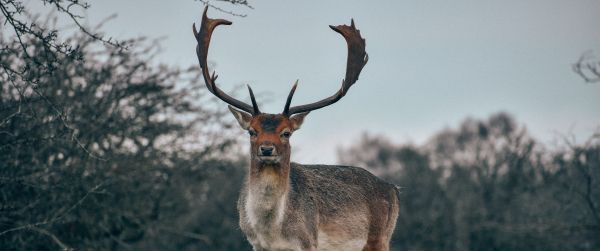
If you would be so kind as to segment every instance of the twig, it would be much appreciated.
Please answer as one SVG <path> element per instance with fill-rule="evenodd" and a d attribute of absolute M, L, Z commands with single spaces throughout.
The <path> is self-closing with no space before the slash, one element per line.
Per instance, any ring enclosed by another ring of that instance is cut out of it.
<path fill-rule="evenodd" d="M 84 9 L 88 9 L 90 5 L 86 3 L 82 4 L 73 2 L 66 7 L 66 8 L 60 4 L 60 0 L 53 3 L 59 11 L 64 13 L 70 17 L 70 18 L 80 30 L 85 34 L 92 38 L 92 39 L 100 41 L 106 44 L 108 44 L 118 48 L 127 49 L 124 43 L 115 42 L 110 38 L 106 39 L 98 34 L 94 34 L 88 31 L 78 20 L 84 17 L 74 14 L 70 9 L 71 6 L 78 6 Z"/>
<path fill-rule="evenodd" d="M 160 230 L 163 230 L 170 233 L 182 236 L 193 239 L 200 240 L 204 242 L 208 245 L 212 245 L 212 242 L 208 236 L 191 232 L 177 230 L 169 227 L 161 226 L 156 227 Z"/>
<path fill-rule="evenodd" d="M 229 14 L 233 16 L 242 17 L 247 17 L 247 15 L 245 14 L 241 14 L 226 10 L 223 9 L 210 3 L 209 1 L 205 0 L 196 0 L 214 9 L 224 13 Z M 253 7 L 249 6 L 251 5 L 243 4 L 246 6 L 252 9 Z"/>
<path fill-rule="evenodd" d="M 572 67 L 573 71 L 576 73 L 588 83 L 593 83 L 600 82 L 600 61 L 593 60 L 594 56 L 592 51 L 588 51 L 581 55 L 579 59 Z"/>
<path fill-rule="evenodd" d="M 132 249 L 130 248 L 132 247 L 128 244 L 124 242 L 120 239 L 115 237 L 107 227 L 102 224 L 99 224 L 99 227 L 103 229 L 108 235 L 110 238 L 111 239 L 124 248 L 128 250 Z"/>
<path fill-rule="evenodd" d="M 19 94 L 20 98 L 19 99 L 19 103 L 17 111 L 5 118 L 0 124 L 0 126 L 2 126 L 9 121 L 10 121 L 11 118 L 21 113 L 22 101 L 24 97 L 24 95 L 23 93 L 14 82 L 14 80 L 11 76 L 11 75 L 5 67 L 3 67 L 3 69 L 7 75 L 8 78 L 12 86 L 13 85 L 14 86 Z M 13 134 L 9 133 L 10 135 L 14 136 Z"/>
<path fill-rule="evenodd" d="M 66 120 L 66 116 L 55 106 L 53 102 L 52 102 L 44 95 L 37 89 L 37 85 L 33 84 L 32 88 L 37 95 L 41 98 L 55 111 L 63 125 L 64 126 L 69 130 L 71 131 L 71 140 L 72 140 L 91 157 L 102 161 L 106 161 L 106 159 L 100 157 L 95 155 L 91 152 L 82 144 L 77 135 L 77 130 L 69 124 Z"/>
<path fill-rule="evenodd" d="M 61 241 L 57 236 L 46 230 L 41 228 L 36 227 L 32 227 L 31 229 L 37 232 L 41 233 L 50 237 L 56 244 L 60 246 L 60 248 L 64 251 L 70 251 L 75 249 L 71 248 Z"/>
<path fill-rule="evenodd" d="M 59 220 L 65 216 L 70 212 L 81 204 L 90 194 L 94 192 L 102 186 L 105 182 L 101 182 L 101 183 L 97 185 L 91 189 L 87 191 L 87 193 L 68 209 L 54 217 L 52 219 L 46 220 L 39 222 L 28 224 L 17 227 L 16 227 L 0 232 L 0 236 L 1 236 L 10 232 L 11 232 L 28 229 L 32 229 L 36 227 L 52 223 Z"/>

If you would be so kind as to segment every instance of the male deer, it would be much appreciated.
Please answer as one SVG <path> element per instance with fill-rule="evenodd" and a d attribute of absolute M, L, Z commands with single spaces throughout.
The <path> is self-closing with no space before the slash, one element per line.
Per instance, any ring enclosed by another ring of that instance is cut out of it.
<path fill-rule="evenodd" d="M 252 90 L 248 85 L 252 106 L 228 95 L 216 86 L 217 74 L 209 75 L 207 55 L 213 30 L 219 25 L 231 25 L 230 21 L 219 19 L 208 19 L 204 9 L 200 33 L 193 27 L 194 34 L 198 44 L 196 50 L 205 83 L 210 92 L 230 105 L 229 108 L 243 129 L 247 130 L 250 136 L 251 150 L 250 170 L 238 202 L 240 226 L 255 250 L 389 250 L 389 243 L 398 217 L 399 207 L 396 187 L 379 179 L 362 168 L 345 166 L 305 165 L 290 162 L 290 137 L 301 125 L 309 112 L 332 104 L 341 99 L 358 78 L 360 72 L 368 59 L 365 49 L 365 41 L 355 27 L 354 22 L 350 25 L 329 26 L 344 37 L 348 45 L 348 54 L 346 76 L 339 91 L 333 95 L 320 101 L 304 105 L 289 107 L 298 82 L 295 83 L 288 96 L 282 114 L 272 114 L 262 113 L 258 107 Z"/>

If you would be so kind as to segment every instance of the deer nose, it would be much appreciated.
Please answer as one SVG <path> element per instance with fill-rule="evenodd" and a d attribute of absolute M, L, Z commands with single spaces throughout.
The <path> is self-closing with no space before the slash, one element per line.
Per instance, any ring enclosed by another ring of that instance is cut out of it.
<path fill-rule="evenodd" d="M 274 147 L 272 146 L 260 146 L 259 148 L 261 155 L 265 156 L 269 156 L 273 155 Z"/>

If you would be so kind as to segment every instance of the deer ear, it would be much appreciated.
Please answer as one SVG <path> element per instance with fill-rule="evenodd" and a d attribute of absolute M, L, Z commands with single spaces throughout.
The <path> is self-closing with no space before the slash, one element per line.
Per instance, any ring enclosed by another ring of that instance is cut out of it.
<path fill-rule="evenodd" d="M 294 116 L 290 117 L 290 121 L 292 126 L 292 130 L 294 131 L 300 128 L 304 120 L 305 116 L 309 114 L 309 112 L 302 112 L 304 113 L 300 113 L 293 115 Z"/>
<path fill-rule="evenodd" d="M 253 116 L 247 113 L 236 109 L 229 105 L 228 107 L 231 112 L 234 116 L 240 125 L 244 130 L 248 130 L 250 127 L 250 122 Z"/>

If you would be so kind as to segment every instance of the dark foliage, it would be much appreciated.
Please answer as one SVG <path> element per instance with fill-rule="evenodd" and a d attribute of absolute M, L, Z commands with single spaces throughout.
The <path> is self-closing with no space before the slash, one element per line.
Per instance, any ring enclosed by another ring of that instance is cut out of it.
<path fill-rule="evenodd" d="M 104 250 L 127 249 L 174 250 L 240 250 L 248 247 L 237 227 L 235 203 L 245 170 L 237 155 L 228 153 L 236 144 L 230 132 L 231 124 L 222 120 L 224 112 L 216 109 L 212 98 L 205 97 L 205 91 L 196 82 L 198 71 L 177 69 L 150 63 L 155 49 L 142 39 L 115 41 L 81 25 L 81 12 L 91 6 L 87 2 L 76 0 L 41 0 L 45 7 L 70 20 L 79 29 L 74 36 L 65 38 L 50 24 L 53 18 L 42 21 L 19 0 L 0 0 L 2 28 L 0 37 L 0 250 Z M 236 1 L 243 6 L 248 4 L 244 1 Z"/>
<path fill-rule="evenodd" d="M 583 145 L 567 145 L 563 150 L 547 151 L 508 115 L 501 113 L 491 117 L 486 121 L 467 119 L 458 129 L 442 131 L 424 146 L 393 145 L 382 138 L 365 136 L 360 143 L 348 149 L 341 150 L 340 155 L 343 162 L 369 168 L 391 182 L 401 186 L 401 211 L 393 242 L 393 250 L 598 250 L 600 246 L 600 222 L 598 216 L 600 212 L 600 136 L 595 136 Z"/>
<path fill-rule="evenodd" d="M 148 62 L 153 49 L 139 50 L 97 45 L 94 38 L 83 34 L 64 40 L 68 43 L 77 43 L 80 56 L 76 59 L 65 53 L 46 54 L 44 42 L 36 38 L 4 41 L 0 61 L 5 70 L 0 76 L 1 89 L 0 100 L 0 245 L 3 250 L 86 249 L 108 249 L 152 247 L 156 249 L 182 250 L 203 247 L 213 250 L 233 250 L 245 244 L 236 224 L 235 199 L 245 170 L 235 154 L 227 154 L 228 159 L 221 158 L 235 143 L 230 132 L 231 125 L 222 120 L 225 111 L 210 109 L 214 100 L 205 97 L 200 85 L 194 82 L 199 77 L 196 71 L 182 71 L 162 66 L 152 66 Z M 21 45 L 27 44 L 27 56 Z M 135 41 L 141 47 L 144 41 Z"/>
<path fill-rule="evenodd" d="M 224 114 L 196 81 L 198 72 L 150 64 L 154 48 L 141 40 L 113 41 L 78 24 L 81 19 L 75 11 L 90 8 L 86 2 L 77 0 L 42 0 L 44 4 L 73 21 L 79 32 L 71 38 L 60 38 L 57 30 L 49 28 L 24 8 L 22 1 L 0 0 L 3 26 L 0 35 L 0 250 L 251 250 L 239 229 L 235 204 L 247 164 L 237 153 L 238 147 L 230 130 L 239 130 L 223 118 Z M 354 146 L 340 151 L 341 162 L 367 168 L 382 177 L 403 187 L 401 195 L 401 212 L 392 245 L 394 250 L 600 250 L 600 140 L 598 135 L 581 145 L 566 144 L 562 149 L 549 151 L 529 136 L 524 128 L 506 114 L 497 114 L 485 121 L 468 119 L 457 129 L 444 130 L 423 146 L 395 145 L 380 137 L 365 137 Z M 591 61 L 573 67 L 588 82 L 595 81 L 597 65 Z M 249 6 L 246 0 L 224 1 L 236 5 Z"/>

